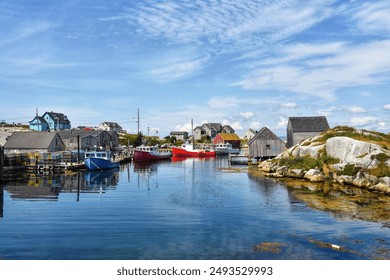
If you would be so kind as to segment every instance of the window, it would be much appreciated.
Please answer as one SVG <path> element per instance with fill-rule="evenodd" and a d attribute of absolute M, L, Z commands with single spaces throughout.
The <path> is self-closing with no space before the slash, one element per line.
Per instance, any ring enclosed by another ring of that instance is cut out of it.
<path fill-rule="evenodd" d="M 270 144 L 266 144 L 266 149 L 271 149 L 271 148 Z"/>

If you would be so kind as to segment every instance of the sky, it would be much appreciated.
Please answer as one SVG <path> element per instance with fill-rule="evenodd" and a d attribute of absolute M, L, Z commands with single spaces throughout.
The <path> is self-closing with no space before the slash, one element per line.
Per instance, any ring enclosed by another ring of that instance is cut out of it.
<path fill-rule="evenodd" d="M 231 125 L 240 136 L 250 128 L 258 130 L 265 126 L 281 137 L 286 135 L 288 117 L 325 115 L 331 127 L 342 125 L 388 133 L 390 128 L 390 0 L 367 1 L 299 0 L 158 0 L 74 0 L 60 1 L 38 0 L 1 0 L 0 5 L 0 121 L 27 123 L 33 119 L 37 110 L 40 116 L 47 111 L 61 112 L 68 116 L 72 126 L 96 126 L 105 121 L 117 122 L 130 133 L 137 132 L 137 109 L 140 114 L 140 129 L 144 135 L 165 137 L 172 131 L 183 130 L 190 131 L 192 118 L 195 126 L 208 122 L 214 122 Z"/>

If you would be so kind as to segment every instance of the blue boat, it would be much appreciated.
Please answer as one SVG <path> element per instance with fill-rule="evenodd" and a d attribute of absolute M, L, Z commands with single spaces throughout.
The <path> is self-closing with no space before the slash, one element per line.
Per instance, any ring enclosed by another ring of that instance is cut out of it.
<path fill-rule="evenodd" d="M 103 170 L 115 168 L 119 167 L 119 161 L 114 161 L 111 156 L 111 152 L 107 151 L 93 151 L 89 152 L 85 152 L 85 165 L 88 170 L 93 170 L 91 171 L 99 170 Z"/>

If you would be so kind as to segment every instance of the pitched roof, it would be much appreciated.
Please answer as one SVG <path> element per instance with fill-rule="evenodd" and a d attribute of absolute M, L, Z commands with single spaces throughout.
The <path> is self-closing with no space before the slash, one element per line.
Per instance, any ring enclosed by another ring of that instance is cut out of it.
<path fill-rule="evenodd" d="M 122 129 L 122 128 L 118 123 L 114 122 L 106 122 L 108 121 L 104 122 L 100 125 L 104 125 L 104 124 L 110 127 L 111 128 L 118 128 Z"/>
<path fill-rule="evenodd" d="M 230 131 L 234 131 L 232 132 L 236 131 L 229 125 L 225 125 L 221 128 L 224 129 L 226 129 Z"/>
<path fill-rule="evenodd" d="M 62 139 L 67 139 L 76 138 L 78 135 L 81 138 L 89 136 L 98 137 L 99 133 L 101 133 L 100 131 L 94 130 L 59 130 L 58 133 Z"/>
<path fill-rule="evenodd" d="M 240 142 L 240 139 L 238 135 L 234 133 L 221 133 L 217 134 L 220 135 L 223 140 L 239 140 Z"/>
<path fill-rule="evenodd" d="M 222 126 L 221 123 L 206 123 L 202 125 L 202 127 L 206 126 L 207 127 L 211 130 L 217 131 L 217 132 L 221 130 Z"/>
<path fill-rule="evenodd" d="M 249 141 L 248 145 L 252 143 L 257 140 L 279 140 L 282 142 L 283 142 L 279 137 L 272 132 L 269 128 L 265 127 L 264 127 Z"/>
<path fill-rule="evenodd" d="M 10 149 L 47 149 L 50 145 L 57 134 L 57 132 L 14 132 L 7 142 L 3 147 Z"/>
<path fill-rule="evenodd" d="M 35 116 L 34 119 L 29 122 L 30 123 L 31 123 L 36 119 L 40 121 L 42 123 L 46 123 L 47 125 L 47 121 L 42 117 L 40 116 Z"/>
<path fill-rule="evenodd" d="M 290 117 L 289 120 L 289 127 L 291 127 L 292 132 L 320 132 L 325 131 L 329 129 L 329 125 L 325 116 L 312 116 L 310 117 Z"/>
<path fill-rule="evenodd" d="M 62 124 L 70 124 L 70 122 L 66 115 L 65 115 L 61 113 L 49 112 L 47 112 L 43 115 L 47 114 L 49 115 L 51 119 L 57 122 L 58 121 Z"/>
<path fill-rule="evenodd" d="M 171 134 L 169 135 L 181 135 L 188 134 L 188 132 L 184 131 L 173 131 L 169 133 Z"/>

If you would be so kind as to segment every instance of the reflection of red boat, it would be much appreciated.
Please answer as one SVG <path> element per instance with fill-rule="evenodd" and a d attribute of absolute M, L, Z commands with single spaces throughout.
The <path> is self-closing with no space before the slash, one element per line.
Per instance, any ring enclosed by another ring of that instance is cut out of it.
<path fill-rule="evenodd" d="M 172 147 L 172 153 L 174 157 L 199 157 L 216 156 L 215 151 L 210 150 L 194 149 L 192 144 L 184 144 L 180 147 Z"/>
<path fill-rule="evenodd" d="M 172 157 L 172 153 L 170 152 L 159 152 L 157 148 L 158 147 L 148 146 L 141 146 L 134 149 L 134 161 L 152 161 L 157 160 L 168 159 Z"/>

